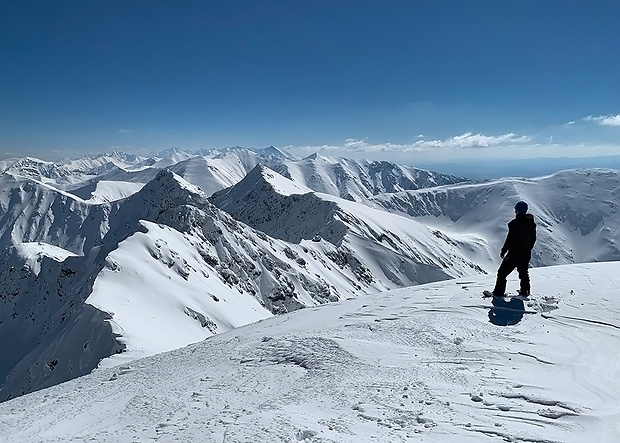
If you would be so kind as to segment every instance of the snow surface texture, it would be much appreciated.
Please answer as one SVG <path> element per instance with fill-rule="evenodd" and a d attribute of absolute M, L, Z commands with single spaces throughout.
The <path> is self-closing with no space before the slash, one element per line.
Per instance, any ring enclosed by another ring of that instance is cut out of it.
<path fill-rule="evenodd" d="M 620 301 L 616 294 L 620 283 L 620 262 L 539 268 L 531 270 L 537 291 L 525 303 L 514 326 L 499 326 L 488 319 L 499 317 L 489 299 L 481 299 L 481 290 L 492 284 L 492 276 L 460 279 L 385 292 L 277 316 L 221 334 L 194 345 L 111 368 L 100 369 L 87 376 L 0 404 L 0 442 L 63 442 L 76 441 L 121 442 L 175 441 L 184 442 L 364 442 L 379 441 L 470 442 L 493 441 L 532 442 L 616 442 L 620 436 L 620 389 L 617 382 L 620 372 L 616 351 L 620 337 Z M 514 278 L 508 281 L 511 290 L 519 285 Z"/>

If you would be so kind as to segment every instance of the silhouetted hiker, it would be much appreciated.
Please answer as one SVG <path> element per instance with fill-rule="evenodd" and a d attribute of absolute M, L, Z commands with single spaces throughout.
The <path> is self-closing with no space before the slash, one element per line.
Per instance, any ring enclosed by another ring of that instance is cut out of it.
<path fill-rule="evenodd" d="M 494 290 L 492 291 L 494 295 L 501 296 L 505 294 L 508 275 L 516 268 L 520 279 L 520 287 L 519 294 L 526 296 L 530 295 L 530 280 L 528 270 L 531 254 L 536 238 L 536 226 L 533 215 L 527 213 L 528 205 L 523 201 L 519 201 L 515 206 L 515 218 L 508 223 L 508 233 L 505 242 L 501 249 L 500 255 L 503 260 L 497 272 L 497 278 Z"/>

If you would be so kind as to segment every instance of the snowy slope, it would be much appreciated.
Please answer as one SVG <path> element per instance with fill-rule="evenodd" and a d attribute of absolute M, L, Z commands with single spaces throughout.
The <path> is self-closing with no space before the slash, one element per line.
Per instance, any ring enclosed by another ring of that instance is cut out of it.
<path fill-rule="evenodd" d="M 174 172 L 188 181 L 198 186 L 206 193 L 210 195 L 215 192 L 233 185 L 239 181 L 252 169 L 260 162 L 260 158 L 256 154 L 252 154 L 246 151 L 237 151 L 226 156 L 219 156 L 212 158 L 201 156 L 193 157 L 169 167 Z"/>
<path fill-rule="evenodd" d="M 439 229 L 446 233 L 466 232 L 482 236 L 488 240 L 493 251 L 499 250 L 507 232 L 506 223 L 514 217 L 513 205 L 520 200 L 527 201 L 538 226 L 538 241 L 534 251 L 532 265 L 536 266 L 597 261 L 620 260 L 620 215 L 617 210 L 620 199 L 620 171 L 607 169 L 565 170 L 552 175 L 533 179 L 505 179 L 479 184 L 446 186 L 432 189 L 381 195 L 369 200 L 368 205 L 411 217 Z"/>
<path fill-rule="evenodd" d="M 130 196 L 139 191 L 144 185 L 144 183 L 138 182 L 129 182 L 117 180 L 97 180 L 86 186 L 76 189 L 70 191 L 73 195 L 81 198 L 90 203 L 105 203 L 120 200 Z"/>
<path fill-rule="evenodd" d="M 531 272 L 539 290 L 509 326 L 499 326 L 501 314 L 488 300 L 480 298 L 480 290 L 492 284 L 492 277 L 448 281 L 388 292 L 299 311 L 242 327 L 191 346 L 108 369 L 97 370 L 93 374 L 0 404 L 0 441 L 39 442 L 78 441 L 108 442 L 187 441 L 201 442 L 280 441 L 330 442 L 415 441 L 450 443 L 494 441 L 533 442 L 616 442 L 620 437 L 620 390 L 617 383 L 620 373 L 616 352 L 620 338 L 620 301 L 615 294 L 620 283 L 620 262 L 540 268 Z M 516 281 L 510 280 L 509 289 L 518 287 Z"/>
<path fill-rule="evenodd" d="M 96 247 L 90 257 L 81 257 L 59 248 L 41 243 L 31 243 L 2 250 L 4 266 L 0 270 L 0 350 L 2 357 L 0 361 L 0 396 L 2 400 L 66 381 L 89 372 L 97 366 L 101 359 L 122 351 L 122 345 L 116 341 L 109 322 L 110 315 L 82 302 L 90 295 L 95 274 L 106 263 L 96 261 L 99 251 Z"/>
<path fill-rule="evenodd" d="M 218 277 L 213 267 L 208 265 L 197 252 L 196 248 L 180 233 L 172 228 L 143 221 L 144 232 L 138 232 L 123 242 L 106 259 L 109 265 L 97 276 L 92 292 L 85 302 L 111 314 L 112 331 L 118 335 L 118 341 L 124 345 L 124 354 L 115 356 L 106 365 L 114 364 L 119 360 L 126 361 L 181 347 L 204 339 L 216 333 L 228 331 L 236 327 L 257 321 L 272 315 L 250 292 L 242 292 Z"/>

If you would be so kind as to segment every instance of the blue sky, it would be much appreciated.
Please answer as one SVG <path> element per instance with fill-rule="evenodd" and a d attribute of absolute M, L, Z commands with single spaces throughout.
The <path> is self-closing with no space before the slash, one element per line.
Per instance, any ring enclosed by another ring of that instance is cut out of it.
<path fill-rule="evenodd" d="M 112 1 L 100 2 L 3 0 L 0 5 L 0 156 L 34 155 L 46 159 L 83 152 L 123 151 L 143 153 L 174 147 L 193 149 L 238 145 L 254 147 L 273 145 L 302 155 L 318 149 L 333 155 L 392 159 L 407 163 L 466 159 L 599 156 L 620 153 L 620 1 L 466 0 L 300 1 Z"/>

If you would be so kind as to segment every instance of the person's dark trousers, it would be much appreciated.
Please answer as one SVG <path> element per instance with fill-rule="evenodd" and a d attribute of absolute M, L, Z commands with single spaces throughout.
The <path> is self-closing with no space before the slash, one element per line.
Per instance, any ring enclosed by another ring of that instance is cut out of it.
<path fill-rule="evenodd" d="M 528 269 L 529 265 L 529 257 L 524 259 L 520 258 L 512 258 L 509 256 L 503 260 L 497 272 L 497 279 L 493 293 L 497 295 L 501 295 L 505 294 L 508 275 L 516 268 L 520 279 L 520 293 L 529 294 L 530 290 L 530 281 Z"/>

